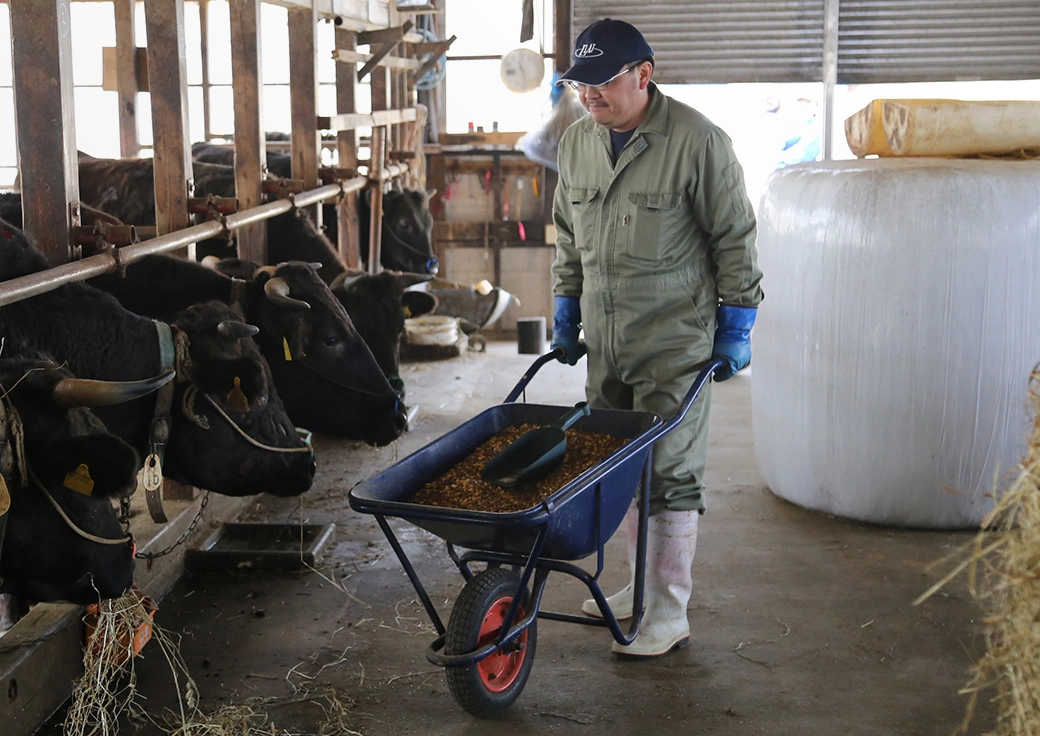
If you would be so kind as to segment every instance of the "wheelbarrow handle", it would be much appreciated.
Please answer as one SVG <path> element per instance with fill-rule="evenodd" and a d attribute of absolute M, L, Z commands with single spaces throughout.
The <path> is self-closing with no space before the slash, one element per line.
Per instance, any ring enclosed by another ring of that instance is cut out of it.
<path fill-rule="evenodd" d="M 537 358 L 532 364 L 506 398 L 503 403 L 512 403 L 518 398 L 542 366 L 558 357 L 562 357 L 566 354 L 562 347 L 557 347 L 548 353 Z"/>

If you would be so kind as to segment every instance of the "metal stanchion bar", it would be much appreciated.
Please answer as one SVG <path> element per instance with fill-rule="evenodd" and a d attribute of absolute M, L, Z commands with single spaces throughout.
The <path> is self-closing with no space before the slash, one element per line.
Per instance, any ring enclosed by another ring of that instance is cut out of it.
<path fill-rule="evenodd" d="M 139 243 L 118 248 L 118 258 L 111 253 L 104 253 L 64 264 L 39 272 L 0 282 L 0 307 L 53 290 L 67 283 L 86 280 L 115 270 L 121 265 L 128 265 L 147 256 L 171 251 L 208 238 L 221 235 L 226 229 L 232 230 L 261 221 L 290 210 L 294 207 L 304 207 L 327 199 L 363 189 L 369 181 L 363 177 L 356 177 L 346 181 L 327 185 L 295 195 L 290 199 L 281 199 L 224 217 L 224 222 L 210 221 Z"/>

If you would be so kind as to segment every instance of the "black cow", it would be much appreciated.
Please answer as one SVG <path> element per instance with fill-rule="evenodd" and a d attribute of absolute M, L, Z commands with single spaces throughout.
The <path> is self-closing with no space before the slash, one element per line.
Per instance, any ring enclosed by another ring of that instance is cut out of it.
<path fill-rule="evenodd" d="M 376 359 L 392 383 L 399 382 L 403 392 L 403 382 L 399 377 L 400 343 L 404 330 L 404 319 L 418 317 L 434 312 L 437 305 L 436 296 L 427 292 L 411 291 L 407 288 L 430 278 L 419 274 L 383 271 L 375 275 L 360 273 L 345 273 L 331 285 L 332 292 L 351 316 L 359 332 L 371 348 Z"/>
<path fill-rule="evenodd" d="M 440 268 L 432 248 L 433 217 L 429 209 L 429 201 L 434 191 L 405 190 L 389 190 L 384 194 L 380 258 L 381 267 L 389 270 L 436 275 Z M 283 245 L 294 249 L 269 253 L 269 260 L 273 263 L 283 260 L 311 260 L 324 263 L 323 276 L 329 283 L 342 272 L 342 266 L 333 245 L 337 241 L 338 223 L 335 204 L 327 202 L 323 205 L 322 220 L 329 243 L 326 249 L 299 251 L 302 244 L 291 238 L 269 238 L 269 243 Z M 192 148 L 193 159 L 197 162 L 234 166 L 235 154 L 233 146 L 207 143 L 195 143 Z M 367 264 L 370 223 L 370 192 L 366 190 L 359 197 L 359 242 L 362 262 Z M 267 151 L 267 166 L 269 174 L 284 178 L 291 178 L 291 156 L 286 153 Z M 210 250 L 209 254 L 224 255 Z"/>
<path fill-rule="evenodd" d="M 362 272 L 348 272 L 344 271 L 330 286 L 332 293 L 345 309 L 354 325 L 392 386 L 404 397 L 405 387 L 399 373 L 400 340 L 404 330 L 404 320 L 408 317 L 417 317 L 433 312 L 437 305 L 437 298 L 428 292 L 409 291 L 408 287 L 432 278 L 425 275 L 385 271 L 372 275 Z M 212 264 L 212 268 L 227 276 L 247 280 L 263 270 L 255 264 L 238 259 L 222 259 Z"/>
<path fill-rule="evenodd" d="M 407 427 L 407 413 L 398 393 L 391 387 L 368 346 L 340 304 L 309 263 L 287 262 L 256 272 L 252 269 L 234 297 L 232 280 L 199 264 L 173 257 L 160 255 L 146 257 L 128 266 L 125 279 L 111 273 L 88 282 L 115 295 L 128 310 L 154 318 L 167 319 L 191 304 L 215 299 L 225 301 L 238 300 L 247 321 L 261 328 L 255 339 L 272 370 L 275 384 L 290 417 L 299 426 L 380 446 L 396 440 Z"/>
<path fill-rule="evenodd" d="M 233 145 L 199 142 L 192 145 L 192 157 L 194 161 L 232 166 L 234 165 L 235 153 Z M 292 178 L 291 163 L 292 165 L 291 155 L 281 152 L 266 150 L 266 160 L 268 172 L 272 175 L 287 179 Z"/>
<path fill-rule="evenodd" d="M 380 247 L 380 265 L 389 270 L 436 275 L 439 271 L 439 261 L 433 254 L 432 237 L 434 220 L 429 208 L 429 200 L 434 192 L 405 189 L 401 191 L 393 190 L 384 193 L 382 207 L 383 211 Z M 367 265 L 370 219 L 370 205 L 367 196 L 360 196 L 358 200 L 359 218 L 359 238 L 363 263 Z M 336 233 L 330 230 L 329 239 L 335 241 Z"/>
<path fill-rule="evenodd" d="M 0 359 L 0 467 L 10 495 L 10 508 L 0 523 L 6 525 L 0 557 L 0 593 L 31 602 L 66 600 L 80 605 L 120 596 L 132 585 L 134 568 L 134 542 L 117 517 L 112 501 L 127 497 L 135 491 L 140 461 L 138 453 L 120 438 L 108 432 L 91 410 L 80 407 L 124 402 L 149 394 L 173 378 L 173 374 L 133 384 L 109 384 L 77 378 L 44 356 Z"/>
<path fill-rule="evenodd" d="M 310 487 L 315 469 L 311 452 L 293 426 L 272 383 L 270 369 L 253 340 L 242 338 L 255 333 L 229 305 L 209 301 L 184 310 L 170 326 L 174 337 L 171 351 L 176 357 L 178 376 L 173 394 L 163 464 L 164 474 L 178 481 L 226 495 L 240 496 L 266 492 L 282 496 L 298 496 Z M 74 283 L 0 308 L 0 333 L 4 338 L 4 356 L 18 356 L 37 351 L 52 355 L 79 376 L 107 380 L 132 380 L 161 373 L 163 363 L 156 322 L 124 309 L 111 295 L 83 283 Z M 142 451 L 161 438 L 151 432 L 157 402 L 136 400 L 120 406 L 100 408 L 96 411 L 109 430 Z M 23 232 L 0 220 L 0 281 L 48 269 L 46 258 L 30 244 Z"/>
<path fill-rule="evenodd" d="M 5 192 L 0 194 L 0 218 L 20 229 L 24 229 L 23 222 L 22 196 L 20 192 Z M 81 223 L 85 226 L 92 226 L 100 222 L 107 223 L 111 225 L 119 225 L 123 223 L 117 218 L 99 210 L 81 203 L 80 210 Z"/>

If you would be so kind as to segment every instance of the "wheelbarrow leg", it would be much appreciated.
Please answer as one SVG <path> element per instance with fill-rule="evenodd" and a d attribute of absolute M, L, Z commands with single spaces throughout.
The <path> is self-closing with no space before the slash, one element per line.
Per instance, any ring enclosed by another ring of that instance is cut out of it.
<path fill-rule="evenodd" d="M 375 514 L 376 520 L 402 565 L 417 594 L 439 635 L 444 635 L 446 629 L 415 570 L 389 525 L 383 515 Z"/>

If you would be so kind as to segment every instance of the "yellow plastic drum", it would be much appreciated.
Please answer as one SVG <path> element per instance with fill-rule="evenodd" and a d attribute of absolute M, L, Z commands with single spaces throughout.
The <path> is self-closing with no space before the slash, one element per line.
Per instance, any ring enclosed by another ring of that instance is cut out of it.
<path fill-rule="evenodd" d="M 1001 155 L 1023 151 L 1033 151 L 1040 155 L 1040 101 L 967 101 L 934 99 L 878 99 L 845 120 L 845 133 L 850 150 L 858 156 L 948 156 Z"/>

